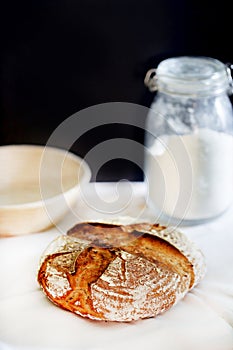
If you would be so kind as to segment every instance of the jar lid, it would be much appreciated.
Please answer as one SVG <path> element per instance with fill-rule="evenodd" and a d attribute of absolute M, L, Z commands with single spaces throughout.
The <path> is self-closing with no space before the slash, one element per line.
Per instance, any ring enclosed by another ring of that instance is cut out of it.
<path fill-rule="evenodd" d="M 207 94 L 217 94 L 228 91 L 232 85 L 232 81 L 230 69 L 226 65 L 219 61 L 219 60 L 207 57 L 183 56 L 179 57 L 169 58 L 161 62 L 154 71 L 154 75 L 148 80 L 147 85 L 151 91 L 157 90 L 169 93 L 186 95 Z"/>

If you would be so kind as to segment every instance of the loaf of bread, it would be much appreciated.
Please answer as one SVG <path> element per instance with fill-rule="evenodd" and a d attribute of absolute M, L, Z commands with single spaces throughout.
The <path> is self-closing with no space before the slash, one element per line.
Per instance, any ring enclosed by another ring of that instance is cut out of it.
<path fill-rule="evenodd" d="M 82 316 L 97 320 L 114 321 L 120 321 L 124 322 L 153 317 L 169 309 L 202 279 L 205 273 L 205 264 L 202 252 L 182 233 L 172 228 L 167 228 L 158 224 L 140 223 L 128 225 L 112 224 L 101 222 L 85 222 L 76 225 L 68 231 L 66 235 L 61 235 L 50 244 L 41 258 L 38 274 L 38 281 L 46 296 L 54 303 L 60 307 Z"/>

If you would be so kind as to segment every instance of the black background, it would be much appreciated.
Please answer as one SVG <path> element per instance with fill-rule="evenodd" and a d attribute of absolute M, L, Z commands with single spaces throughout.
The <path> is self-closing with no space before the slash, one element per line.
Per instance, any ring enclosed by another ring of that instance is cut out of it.
<path fill-rule="evenodd" d="M 0 144 L 22 143 L 45 144 L 53 131 L 60 123 L 71 115 L 87 107 L 106 102 L 129 102 L 149 106 L 154 96 L 145 88 L 143 80 L 148 69 L 156 67 L 161 60 L 169 57 L 183 55 L 198 55 L 216 58 L 226 63 L 233 62 L 232 17 L 228 1 L 214 2 L 206 1 L 170 0 L 95 0 L 13 1 L 9 0 L 1 5 L 1 97 Z M 133 127 L 109 125 L 92 130 L 77 141 L 71 150 L 79 155 L 83 156 L 98 143 L 113 137 L 123 137 L 143 143 L 143 131 Z M 137 181 L 143 179 L 142 170 L 131 162 L 124 160 L 114 160 L 102 166 L 97 177 L 98 181 L 114 181 L 124 178 Z"/>

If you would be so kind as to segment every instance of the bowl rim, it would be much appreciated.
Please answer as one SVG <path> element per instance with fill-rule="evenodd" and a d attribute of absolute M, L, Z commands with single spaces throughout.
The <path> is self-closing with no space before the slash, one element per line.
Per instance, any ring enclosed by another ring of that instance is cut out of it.
<path fill-rule="evenodd" d="M 81 157 L 72 152 L 62 148 L 53 146 L 46 145 L 32 144 L 11 144 L 7 145 L 1 145 L 0 150 L 10 148 L 20 148 L 31 149 L 35 148 L 43 150 L 42 153 L 41 161 L 43 160 L 43 156 L 46 149 L 60 153 L 81 164 L 84 170 L 83 175 L 81 181 L 77 185 L 73 186 L 67 190 L 45 199 L 42 198 L 41 200 L 22 203 L 14 204 L 0 205 L 0 210 L 19 209 L 38 208 L 53 201 L 62 196 L 69 194 L 70 192 L 77 191 L 82 183 L 86 183 L 90 182 L 91 178 L 91 171 L 90 167 L 86 161 Z M 40 174 L 39 176 L 39 184 L 40 182 Z M 40 191 L 41 194 L 41 188 Z"/>

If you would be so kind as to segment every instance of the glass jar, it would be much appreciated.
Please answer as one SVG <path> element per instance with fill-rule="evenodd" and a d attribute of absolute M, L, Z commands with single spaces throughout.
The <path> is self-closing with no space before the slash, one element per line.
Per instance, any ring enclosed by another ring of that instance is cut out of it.
<path fill-rule="evenodd" d="M 231 205 L 233 198 L 233 117 L 232 106 L 229 96 L 232 92 L 232 84 L 231 71 L 229 67 L 216 59 L 205 57 L 182 56 L 167 59 L 161 62 L 156 69 L 150 69 L 145 78 L 145 83 L 151 91 L 156 91 L 155 97 L 148 114 L 146 124 L 145 147 L 145 180 L 148 185 L 148 204 L 157 216 L 157 220 L 184 225 L 201 223 L 217 217 L 226 211 Z"/>

